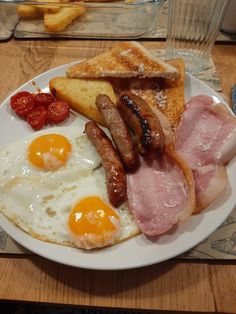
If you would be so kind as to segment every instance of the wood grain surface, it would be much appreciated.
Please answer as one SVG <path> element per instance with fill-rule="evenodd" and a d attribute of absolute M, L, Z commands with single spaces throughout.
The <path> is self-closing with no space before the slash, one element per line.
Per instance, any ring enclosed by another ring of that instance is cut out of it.
<path fill-rule="evenodd" d="M 36 256 L 23 256 L 1 255 L 0 260 L 0 299 L 17 301 L 36 302 L 76 305 L 85 307 L 105 307 L 146 310 L 200 312 L 219 312 L 236 313 L 236 262 L 198 261 L 188 261 L 172 260 L 159 264 L 144 268 L 125 271 L 94 271 L 79 269 L 61 265 Z M 22 84 L 35 76 L 56 66 L 97 55 L 115 43 L 111 41 L 81 40 L 53 40 L 17 41 L 13 39 L 0 45 L 0 102 Z M 224 94 L 230 99 L 230 91 L 232 84 L 236 82 L 236 45 L 215 45 L 212 54 L 222 85 Z M 149 49 L 162 48 L 165 43 L 157 42 L 142 42 Z"/>
<path fill-rule="evenodd" d="M 171 261 L 148 267 L 134 270 L 120 271 L 98 271 L 84 270 L 61 265 L 34 256 L 29 258 L 1 258 L 0 270 L 2 274 L 5 268 L 3 278 L 1 278 L 0 295 L 1 299 L 7 299 L 27 301 L 45 302 L 89 306 L 134 309 L 154 309 L 188 311 L 198 311 L 215 312 L 214 296 L 211 284 L 209 280 L 210 267 L 208 264 L 190 263 L 182 263 Z"/>

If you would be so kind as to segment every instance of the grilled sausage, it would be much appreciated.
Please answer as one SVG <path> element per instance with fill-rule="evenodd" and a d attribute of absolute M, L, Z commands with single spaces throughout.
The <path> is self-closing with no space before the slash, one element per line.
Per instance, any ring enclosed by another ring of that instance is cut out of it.
<path fill-rule="evenodd" d="M 115 105 L 107 95 L 103 94 L 99 94 L 96 98 L 96 104 L 103 117 L 115 143 L 121 159 L 126 169 L 130 170 L 134 170 L 138 167 L 139 163 L 138 154 L 133 144 L 131 136 L 118 110 Z"/>
<path fill-rule="evenodd" d="M 110 201 L 113 206 L 117 207 L 127 200 L 127 195 L 126 176 L 121 162 L 113 145 L 111 141 L 100 127 L 97 126 L 95 122 L 91 121 L 86 123 L 85 128 L 85 132 L 93 145 L 96 149 L 101 158 L 102 164 L 104 168 L 106 175 L 106 183 L 108 195 Z"/>
<path fill-rule="evenodd" d="M 144 100 L 138 96 L 130 92 L 126 92 L 121 94 L 117 102 L 117 107 L 121 114 L 125 122 L 128 126 L 133 132 L 136 137 L 140 154 L 144 155 L 149 152 L 154 153 L 159 153 L 163 151 L 165 143 L 165 137 L 158 117 L 154 114 L 152 110 Z"/>

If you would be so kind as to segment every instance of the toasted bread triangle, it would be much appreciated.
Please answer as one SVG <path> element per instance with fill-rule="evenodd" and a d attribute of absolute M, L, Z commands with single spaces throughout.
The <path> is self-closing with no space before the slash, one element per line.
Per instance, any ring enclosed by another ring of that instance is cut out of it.
<path fill-rule="evenodd" d="M 137 42 L 132 41 L 130 42 L 125 42 L 117 44 L 110 50 L 86 61 L 76 64 L 68 68 L 66 72 L 67 76 L 74 78 L 82 78 L 117 77 L 121 78 L 140 77 L 160 77 L 172 79 L 178 78 L 179 74 L 178 69 L 154 56 L 145 48 Z"/>

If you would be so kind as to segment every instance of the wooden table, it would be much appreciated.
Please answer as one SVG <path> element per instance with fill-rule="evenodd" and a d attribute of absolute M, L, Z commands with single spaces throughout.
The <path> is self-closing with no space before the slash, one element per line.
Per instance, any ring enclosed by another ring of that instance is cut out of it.
<path fill-rule="evenodd" d="M 236 312 L 236 263 L 231 261 L 186 261 L 172 260 L 144 268 L 126 271 L 93 271 L 73 268 L 55 263 L 37 256 L 25 256 L 1 255 L 0 260 L 0 299 L 14 301 L 40 302 L 75 305 L 85 307 L 105 307 L 146 310 L 155 310 L 207 312 L 223 312 L 232 313 Z M 0 44 L 0 102 L 20 85 L 35 76 L 53 67 L 79 59 L 88 58 L 96 55 L 113 45 L 113 41 L 72 40 L 64 41 L 37 40 L 33 41 L 17 41 L 12 39 L 8 42 Z M 229 100 L 231 85 L 236 82 L 236 45 L 216 45 L 213 50 L 213 58 L 220 78 L 222 82 L 223 91 Z M 144 42 L 145 46 L 151 49 L 163 47 L 163 43 L 153 42 Z"/>

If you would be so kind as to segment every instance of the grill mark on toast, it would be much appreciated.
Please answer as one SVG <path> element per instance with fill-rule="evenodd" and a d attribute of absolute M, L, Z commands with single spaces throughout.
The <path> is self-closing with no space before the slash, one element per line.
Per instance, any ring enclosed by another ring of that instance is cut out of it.
<path fill-rule="evenodd" d="M 115 61 L 118 63 L 122 64 L 126 70 L 141 72 L 139 66 L 143 64 L 145 67 L 145 71 L 153 71 L 157 70 L 161 72 L 165 72 L 165 68 L 161 64 L 156 62 L 157 61 L 152 60 L 150 56 L 145 55 L 145 53 L 138 48 L 134 46 L 132 47 L 129 45 L 123 44 L 122 48 L 122 50 L 120 46 L 113 50 L 112 53 L 112 57 L 117 60 Z M 130 50 L 130 52 L 126 54 L 123 53 L 127 50 L 127 51 Z"/>
<path fill-rule="evenodd" d="M 127 70 L 133 72 L 133 71 L 136 72 L 138 71 L 138 66 L 134 64 L 133 60 L 133 50 L 132 53 L 132 57 L 130 61 L 128 54 L 127 56 L 121 55 L 121 53 L 125 50 L 120 51 L 120 49 L 116 49 L 119 51 L 112 51 L 112 57 L 115 61 L 115 64 L 121 64 L 125 70 Z"/>

